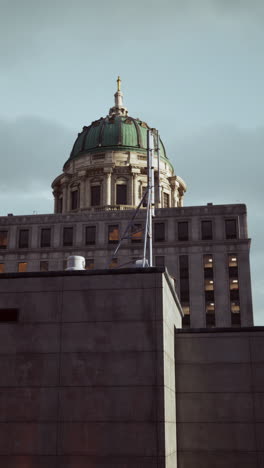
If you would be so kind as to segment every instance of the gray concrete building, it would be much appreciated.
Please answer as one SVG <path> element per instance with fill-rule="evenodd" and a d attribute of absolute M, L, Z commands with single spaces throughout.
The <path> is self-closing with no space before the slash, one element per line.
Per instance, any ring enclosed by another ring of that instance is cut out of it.
<path fill-rule="evenodd" d="M 69 272 L 4 273 L 0 278 L 0 466 L 7 468 L 245 468 L 264 468 L 263 428 L 264 418 L 264 328 L 260 327 L 197 329 L 181 329 L 182 310 L 174 289 L 174 281 L 163 268 L 130 269 Z"/>
<path fill-rule="evenodd" d="M 118 88 L 115 94 L 115 103 L 105 118 L 97 119 L 79 133 L 69 157 L 64 164 L 63 171 L 52 183 L 54 198 L 54 214 L 23 216 L 0 216 L 0 273 L 16 272 L 59 271 L 65 269 L 68 256 L 73 254 L 85 256 L 87 269 L 120 268 L 130 266 L 138 259 L 142 258 L 143 245 L 142 241 L 146 210 L 143 204 L 134 222 L 128 239 L 123 242 L 117 257 L 112 257 L 115 247 L 146 190 L 147 182 L 146 164 L 147 156 L 147 132 L 149 128 L 147 123 L 129 116 L 123 102 L 120 80 L 118 78 Z M 183 327 L 248 326 L 253 325 L 249 255 L 250 243 L 247 231 L 246 208 L 243 204 L 214 206 L 210 203 L 203 206 L 183 207 L 183 200 L 187 187 L 182 178 L 176 174 L 167 154 L 163 142 L 155 130 L 155 148 L 154 155 L 155 175 L 157 180 L 157 151 L 160 150 L 160 179 L 157 183 L 156 214 L 154 221 L 154 261 L 156 266 L 166 266 L 169 272 L 175 279 L 175 285 L 185 316 L 183 322 Z"/>

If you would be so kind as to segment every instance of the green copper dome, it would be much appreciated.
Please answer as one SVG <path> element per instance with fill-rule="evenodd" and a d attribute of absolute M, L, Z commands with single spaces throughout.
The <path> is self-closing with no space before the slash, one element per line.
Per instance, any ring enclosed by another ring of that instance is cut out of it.
<path fill-rule="evenodd" d="M 131 150 L 146 153 L 147 149 L 147 131 L 150 127 L 146 123 L 128 116 L 113 115 L 102 118 L 91 123 L 91 125 L 87 127 L 83 127 L 83 131 L 79 133 L 74 145 L 68 161 L 73 159 L 79 156 L 83 153 L 95 152 L 99 152 L 107 150 Z M 160 156 L 167 160 L 165 148 L 161 140 L 160 141 Z"/>

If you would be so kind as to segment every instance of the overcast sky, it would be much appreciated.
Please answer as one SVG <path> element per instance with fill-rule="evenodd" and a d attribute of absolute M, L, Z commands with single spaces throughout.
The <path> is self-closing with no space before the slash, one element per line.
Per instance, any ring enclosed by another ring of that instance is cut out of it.
<path fill-rule="evenodd" d="M 148 122 L 150 126 L 158 128 L 176 172 L 188 183 L 185 205 L 213 203 L 246 203 L 248 208 L 249 234 L 252 239 L 251 263 L 254 300 L 255 324 L 264 325 L 264 295 L 263 250 L 264 228 L 263 201 L 264 97 L 263 89 L 264 77 L 264 0 L 139 0 L 131 2 L 117 0 L 96 2 L 88 0 L 0 0 L 0 146 L 1 156 L 0 191 L 1 213 L 27 214 L 52 212 L 53 207 L 50 183 L 59 174 L 70 152 L 77 133 L 92 121 L 106 115 L 113 102 L 117 74 L 121 75 L 125 102 L 130 114 Z"/>

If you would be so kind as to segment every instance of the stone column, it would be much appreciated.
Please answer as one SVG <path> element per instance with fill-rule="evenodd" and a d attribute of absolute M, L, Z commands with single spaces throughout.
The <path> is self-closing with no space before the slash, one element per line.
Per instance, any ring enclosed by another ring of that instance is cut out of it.
<path fill-rule="evenodd" d="M 62 207 L 62 212 L 65 213 L 67 212 L 67 185 L 65 182 L 62 186 L 62 196 L 63 200 Z"/>
<path fill-rule="evenodd" d="M 86 185 L 86 204 L 85 204 L 87 208 L 90 208 L 91 206 L 91 195 L 90 180 L 91 179 L 87 178 L 85 183 Z"/>
<path fill-rule="evenodd" d="M 111 205 L 111 180 L 112 180 L 111 176 L 111 172 L 107 172 L 106 175 L 106 197 L 105 204 L 107 205 Z"/>
<path fill-rule="evenodd" d="M 84 176 L 83 175 L 80 179 L 80 209 L 82 209 L 86 207 L 86 195 L 85 191 L 86 185 L 86 177 Z"/>
<path fill-rule="evenodd" d="M 127 204 L 129 205 L 133 205 L 134 191 L 133 176 L 135 176 L 131 173 L 129 177 L 129 182 L 127 188 Z"/>
<path fill-rule="evenodd" d="M 138 188 L 137 181 L 137 176 L 134 172 L 133 175 L 133 192 L 132 205 L 137 206 L 138 202 L 138 195 L 137 186 Z"/>
<path fill-rule="evenodd" d="M 58 211 L 58 192 L 55 188 L 55 190 L 53 190 L 54 202 L 54 213 L 57 213 Z"/>

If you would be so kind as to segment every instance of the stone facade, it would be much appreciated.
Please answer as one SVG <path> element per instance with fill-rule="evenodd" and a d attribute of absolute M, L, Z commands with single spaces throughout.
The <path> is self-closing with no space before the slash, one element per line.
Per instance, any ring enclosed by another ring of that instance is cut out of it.
<path fill-rule="evenodd" d="M 185 313 L 190 317 L 190 323 L 186 320 L 186 324 L 192 327 L 219 326 L 231 326 L 233 318 L 239 317 L 239 321 L 232 324 L 248 326 L 253 324 L 249 255 L 250 242 L 247 232 L 246 209 L 245 205 L 210 205 L 204 206 L 162 209 L 157 209 L 154 221 L 154 257 L 156 265 L 166 265 L 169 272 L 175 279 L 175 285 Z M 121 246 L 117 258 L 112 259 L 118 237 L 124 230 L 133 213 L 128 210 L 101 210 L 67 214 L 0 217 L 0 232 L 6 232 L 7 241 L 0 251 L 0 267 L 2 272 L 16 272 L 24 262 L 26 271 L 36 272 L 43 269 L 52 271 L 65 270 L 68 256 L 75 254 L 85 256 L 88 269 L 103 269 L 109 267 L 121 267 L 130 266 L 138 259 L 142 258 L 143 246 L 142 233 L 132 234 L 130 239 L 125 239 Z M 212 240 L 203 239 L 202 225 L 204 221 L 211 222 L 212 230 Z M 236 231 L 231 239 L 227 236 L 226 227 L 229 220 L 235 223 Z M 134 224 L 144 226 L 145 218 L 145 209 L 141 209 Z M 28 231 L 28 243 L 20 245 L 21 231 Z M 204 263 L 206 256 L 211 256 L 213 270 L 208 269 Z M 229 255 L 234 255 L 237 260 L 236 267 L 229 266 Z M 180 226 L 187 226 L 187 235 L 180 237 Z M 42 232 L 49 233 L 48 243 L 42 243 Z M 188 273 L 181 268 L 182 259 L 188 263 Z M 231 311 L 232 302 L 236 302 L 239 309 L 233 308 L 234 316 Z M 69 227 L 71 238 L 65 238 L 65 233 Z M 114 238 L 111 238 L 111 226 L 115 226 Z M 235 276 L 231 279 L 229 270 L 235 271 Z M 87 237 L 91 228 L 93 237 Z M 214 323 L 208 323 L 214 314 Z M 231 287 L 240 290 L 231 292 Z"/>

